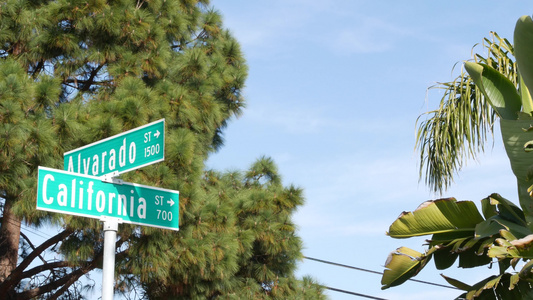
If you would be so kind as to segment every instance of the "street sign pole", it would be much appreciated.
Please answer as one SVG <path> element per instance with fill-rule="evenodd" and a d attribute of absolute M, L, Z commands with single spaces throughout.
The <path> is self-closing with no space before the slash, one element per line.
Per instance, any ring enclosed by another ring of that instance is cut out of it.
<path fill-rule="evenodd" d="M 104 242 L 103 263 L 102 290 L 102 300 L 112 300 L 114 295 L 114 277 L 116 245 L 116 238 L 118 229 L 119 219 L 105 217 L 101 219 L 104 223 L 103 229 L 104 231 Z"/>

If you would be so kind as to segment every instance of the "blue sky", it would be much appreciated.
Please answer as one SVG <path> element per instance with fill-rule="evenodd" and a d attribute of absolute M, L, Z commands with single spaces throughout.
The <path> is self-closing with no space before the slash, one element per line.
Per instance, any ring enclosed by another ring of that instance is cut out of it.
<path fill-rule="evenodd" d="M 248 105 L 241 117 L 232 121 L 225 132 L 225 146 L 207 162 L 209 167 L 221 170 L 245 169 L 261 156 L 270 156 L 276 161 L 285 184 L 293 184 L 304 189 L 307 203 L 293 216 L 304 244 L 304 255 L 316 258 L 381 272 L 389 252 L 403 245 L 423 252 L 423 239 L 395 240 L 384 235 L 390 225 L 403 210 L 413 210 L 424 201 L 441 197 L 431 193 L 418 179 L 418 153 L 414 152 L 416 118 L 427 110 L 435 108 L 441 98 L 437 90 L 427 91 L 428 86 L 453 79 L 452 66 L 471 57 L 472 47 L 493 31 L 511 40 L 515 23 L 520 16 L 533 13 L 533 6 L 525 1 L 427 1 L 287 0 L 253 1 L 215 0 L 210 3 L 223 15 L 225 25 L 240 42 L 249 66 L 249 75 L 244 93 Z M 458 295 L 457 291 L 411 282 L 399 287 L 380 291 L 381 276 L 305 260 L 299 265 L 298 274 L 311 276 L 324 285 L 386 299 L 449 299 Z M 495 191 L 516 202 L 515 182 L 497 133 L 493 148 L 489 142 L 486 154 L 468 164 L 459 175 L 454 185 L 442 196 L 478 201 Z M 439 273 L 472 283 L 494 272 L 488 269 L 458 270 L 455 266 L 445 271 L 435 270 L 432 261 L 415 279 L 445 284 Z M 355 299 L 349 295 L 328 291 L 330 299 Z"/>

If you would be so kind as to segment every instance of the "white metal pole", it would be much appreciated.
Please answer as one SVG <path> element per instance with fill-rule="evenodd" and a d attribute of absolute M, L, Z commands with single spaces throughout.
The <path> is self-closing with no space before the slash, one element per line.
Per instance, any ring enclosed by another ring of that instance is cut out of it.
<path fill-rule="evenodd" d="M 103 264 L 102 291 L 102 300 L 112 300 L 114 295 L 114 279 L 115 263 L 116 241 L 116 237 L 118 229 L 118 220 L 114 218 L 104 218 L 104 241 Z"/>

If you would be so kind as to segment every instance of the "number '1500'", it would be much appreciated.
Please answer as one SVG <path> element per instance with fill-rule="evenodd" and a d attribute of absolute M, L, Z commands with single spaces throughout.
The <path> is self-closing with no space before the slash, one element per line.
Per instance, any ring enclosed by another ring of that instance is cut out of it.
<path fill-rule="evenodd" d="M 144 148 L 144 157 L 149 157 L 158 154 L 160 151 L 160 146 L 161 145 L 157 144 L 155 145 L 154 145 Z"/>

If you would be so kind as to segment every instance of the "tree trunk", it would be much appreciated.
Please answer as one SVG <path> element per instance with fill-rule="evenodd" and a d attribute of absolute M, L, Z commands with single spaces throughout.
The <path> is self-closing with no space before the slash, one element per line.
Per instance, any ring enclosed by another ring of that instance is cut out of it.
<path fill-rule="evenodd" d="M 6 281 L 5 280 L 17 266 L 19 243 L 20 238 L 21 220 L 11 213 L 12 201 L 6 197 L 3 212 L 3 218 L 1 219 L 0 230 L 0 282 Z"/>

